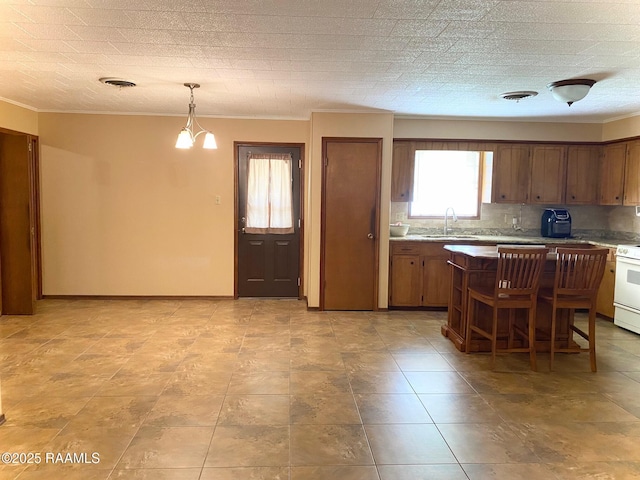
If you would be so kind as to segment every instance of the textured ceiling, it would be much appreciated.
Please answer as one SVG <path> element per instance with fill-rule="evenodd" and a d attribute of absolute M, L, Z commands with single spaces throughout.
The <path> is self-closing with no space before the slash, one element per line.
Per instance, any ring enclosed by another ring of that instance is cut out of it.
<path fill-rule="evenodd" d="M 43 111 L 106 112 L 161 114 L 186 114 L 189 92 L 183 82 L 197 82 L 203 86 L 194 92 L 198 115 L 285 118 L 308 118 L 312 111 L 387 111 L 400 115 L 598 122 L 640 113 L 640 0 L 601 1 L 509 0 L 135 0 L 0 0 L 0 98 Z M 598 80 L 586 98 L 569 107 L 553 99 L 545 86 L 552 81 L 584 77 Z M 518 102 L 500 99 L 500 92 L 535 89 L 539 96 Z M 99 83 L 100 77 L 117 77 L 136 82 L 137 88 L 120 89 Z"/>

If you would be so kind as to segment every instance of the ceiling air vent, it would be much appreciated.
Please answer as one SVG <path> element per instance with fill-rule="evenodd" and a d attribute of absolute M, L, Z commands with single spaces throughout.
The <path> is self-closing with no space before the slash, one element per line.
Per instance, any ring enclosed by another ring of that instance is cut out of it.
<path fill-rule="evenodd" d="M 514 92 L 509 92 L 500 94 L 500 97 L 507 100 L 514 100 L 517 102 L 524 99 L 535 97 L 538 93 L 534 91 L 516 91 Z"/>
<path fill-rule="evenodd" d="M 104 77 L 99 79 L 99 81 L 105 84 L 118 87 L 120 88 L 129 87 L 133 87 L 137 85 L 133 82 L 122 79 L 115 78 L 109 77 Z"/>

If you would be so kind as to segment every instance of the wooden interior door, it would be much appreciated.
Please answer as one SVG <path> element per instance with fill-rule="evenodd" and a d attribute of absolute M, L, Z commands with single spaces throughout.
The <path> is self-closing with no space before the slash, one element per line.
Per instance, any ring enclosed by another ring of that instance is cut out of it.
<path fill-rule="evenodd" d="M 322 199 L 320 308 L 324 310 L 377 310 L 379 249 L 380 176 L 382 152 L 382 139 L 332 138 L 323 138 L 323 176 Z"/>
<path fill-rule="evenodd" d="M 25 135 L 17 135 L 0 133 L 0 267 L 2 307 L 1 313 L 14 315 L 25 314 L 33 314 L 35 309 L 35 301 L 38 295 L 37 229 L 37 206 L 34 202 L 33 186 L 37 184 L 35 158 L 32 137 Z"/>
<path fill-rule="evenodd" d="M 237 208 L 236 221 L 237 225 L 236 240 L 236 297 L 299 297 L 301 285 L 300 277 L 301 239 L 301 163 L 302 146 L 254 145 L 237 145 Z M 252 152 L 256 154 L 291 154 L 292 161 L 291 178 L 293 209 L 293 232 L 284 234 L 262 233 L 246 233 L 244 220 L 247 216 L 248 157 Z"/>

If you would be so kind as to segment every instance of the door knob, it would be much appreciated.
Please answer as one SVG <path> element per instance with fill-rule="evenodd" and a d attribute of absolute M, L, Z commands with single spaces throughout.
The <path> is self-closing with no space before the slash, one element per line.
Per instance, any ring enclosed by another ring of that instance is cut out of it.
<path fill-rule="evenodd" d="M 375 236 L 371 233 L 370 232 L 367 236 L 368 239 L 373 239 L 374 237 Z"/>

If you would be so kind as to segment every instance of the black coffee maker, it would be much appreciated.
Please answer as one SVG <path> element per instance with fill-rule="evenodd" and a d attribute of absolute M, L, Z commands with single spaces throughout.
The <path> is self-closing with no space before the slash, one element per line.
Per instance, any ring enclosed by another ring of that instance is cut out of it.
<path fill-rule="evenodd" d="M 567 209 L 560 209 L 548 208 L 543 212 L 541 220 L 541 236 L 545 237 L 566 238 L 571 236 L 571 217 Z"/>

